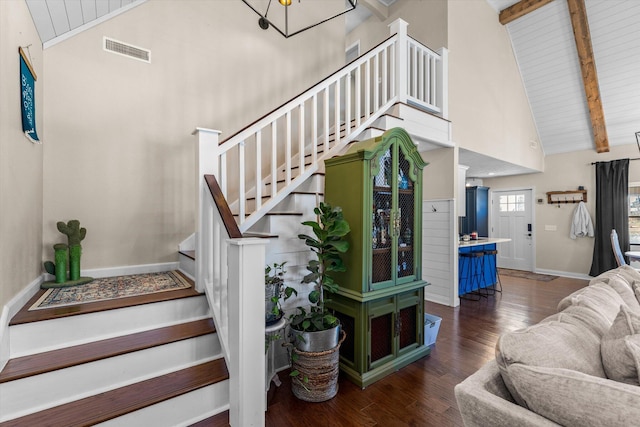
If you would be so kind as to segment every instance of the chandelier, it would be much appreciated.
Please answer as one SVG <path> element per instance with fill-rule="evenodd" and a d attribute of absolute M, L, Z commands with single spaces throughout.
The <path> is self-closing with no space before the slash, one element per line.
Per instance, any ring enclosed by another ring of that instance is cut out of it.
<path fill-rule="evenodd" d="M 265 31 L 271 26 L 284 37 L 288 38 L 342 15 L 356 8 L 357 0 L 344 0 L 344 7 L 340 6 L 334 7 L 328 6 L 327 3 L 332 3 L 322 0 L 306 0 L 304 3 L 300 0 L 295 1 L 289 0 L 241 0 L 259 16 L 258 25 Z M 259 11 L 264 9 L 264 13 Z"/>

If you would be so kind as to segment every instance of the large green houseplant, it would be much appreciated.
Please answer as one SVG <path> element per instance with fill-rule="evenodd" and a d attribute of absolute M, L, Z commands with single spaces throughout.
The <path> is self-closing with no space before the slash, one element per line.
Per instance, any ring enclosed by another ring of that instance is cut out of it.
<path fill-rule="evenodd" d="M 291 332 L 293 337 L 292 364 L 292 391 L 298 398 L 309 401 L 323 401 L 332 398 L 337 392 L 337 383 L 339 364 L 339 347 L 344 337 L 344 331 L 340 340 L 340 322 L 325 306 L 326 294 L 336 293 L 340 286 L 331 277 L 331 272 L 344 272 L 346 268 L 341 255 L 348 251 L 349 245 L 345 238 L 350 231 L 349 224 L 344 218 L 340 207 L 332 207 L 329 203 L 321 203 L 313 210 L 319 221 L 306 221 L 301 224 L 311 227 L 313 235 L 301 234 L 299 236 L 316 256 L 306 265 L 309 272 L 301 282 L 315 285 L 308 296 L 310 307 L 298 307 L 290 319 Z"/>

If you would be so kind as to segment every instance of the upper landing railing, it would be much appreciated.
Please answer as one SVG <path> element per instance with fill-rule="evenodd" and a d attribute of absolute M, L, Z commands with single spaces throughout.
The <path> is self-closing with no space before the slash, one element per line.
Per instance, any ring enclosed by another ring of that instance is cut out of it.
<path fill-rule="evenodd" d="M 407 35 L 407 22 L 399 19 L 390 25 L 392 35 L 376 47 L 301 94 L 225 140 L 209 151 L 214 160 L 209 171 L 218 178 L 223 193 L 235 215 L 240 229 L 243 233 L 317 170 L 321 161 L 336 154 L 385 112 L 395 103 L 407 103 L 448 118 L 447 91 L 447 51 L 443 47 L 437 53 Z"/>

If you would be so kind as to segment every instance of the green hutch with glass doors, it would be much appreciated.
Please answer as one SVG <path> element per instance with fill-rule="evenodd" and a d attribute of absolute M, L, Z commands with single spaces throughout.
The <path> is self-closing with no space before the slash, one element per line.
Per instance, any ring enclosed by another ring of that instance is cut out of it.
<path fill-rule="evenodd" d="M 346 237 L 351 246 L 344 257 L 347 272 L 331 274 L 340 286 L 339 293 L 331 295 L 327 304 L 340 320 L 347 337 L 340 349 L 340 365 L 344 374 L 359 386 L 364 387 L 430 353 L 429 347 L 424 345 L 424 288 L 427 284 L 421 277 L 422 170 L 426 165 L 407 132 L 400 128 L 394 128 L 375 138 L 353 144 L 345 154 L 325 161 L 325 200 L 333 206 L 340 206 L 352 230 Z"/>

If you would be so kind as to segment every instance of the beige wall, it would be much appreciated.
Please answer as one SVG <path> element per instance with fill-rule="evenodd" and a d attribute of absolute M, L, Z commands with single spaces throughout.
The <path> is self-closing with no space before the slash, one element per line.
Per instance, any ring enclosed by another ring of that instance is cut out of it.
<path fill-rule="evenodd" d="M 470 0 L 448 0 L 449 58 L 449 117 L 452 122 L 453 140 L 461 147 L 519 165 L 542 171 L 544 167 L 544 157 L 539 144 L 534 148 L 530 148 L 530 142 L 539 140 L 506 28 L 498 22 L 498 16 L 486 1 Z"/>
<path fill-rule="evenodd" d="M 444 199 L 448 199 L 456 197 L 458 161 L 456 148 L 442 148 L 421 153 L 422 157 L 429 164 L 424 168 L 423 177 L 423 200 Z"/>
<path fill-rule="evenodd" d="M 369 18 L 365 23 L 352 31 L 347 37 L 347 46 L 359 41 L 362 54 L 378 44 L 391 35 L 388 25 L 400 17 L 409 24 L 408 29 L 409 35 L 434 50 L 447 46 L 447 0 L 400 0 L 389 7 L 389 17 L 383 20 L 374 15 Z M 362 3 L 357 7 L 365 7 Z"/>
<path fill-rule="evenodd" d="M 573 273 L 580 275 L 588 275 L 592 259 L 594 238 L 569 239 L 569 235 L 572 216 L 576 205 L 572 204 L 554 205 L 547 204 L 546 192 L 574 190 L 583 185 L 587 191 L 587 206 L 595 225 L 595 167 L 590 163 L 598 161 L 607 161 L 622 158 L 638 158 L 638 149 L 636 144 L 612 147 L 609 153 L 598 154 L 593 150 L 546 156 L 545 173 L 502 178 L 486 179 L 482 183 L 494 190 L 518 188 L 534 188 L 534 199 L 543 199 L 544 203 L 535 205 L 536 268 L 539 269 Z M 640 162 L 631 160 L 629 170 L 629 182 L 640 182 Z M 545 225 L 557 225 L 557 231 L 545 231 Z"/>
<path fill-rule="evenodd" d="M 64 238 L 55 228 L 56 221 L 77 218 L 88 231 L 83 244 L 83 269 L 177 261 L 177 245 L 194 231 L 194 156 L 195 138 L 190 133 L 197 127 L 220 129 L 224 139 L 344 65 L 344 21 L 342 17 L 286 40 L 273 30 L 263 31 L 257 25 L 257 16 L 239 0 L 206 1 L 192 0 L 173 1 L 151 0 L 128 12 L 47 49 L 45 55 L 47 96 L 45 110 L 47 137 L 44 154 L 44 228 L 45 258 L 53 257 L 51 245 Z M 151 65 L 109 53 L 101 49 L 104 35 L 151 51 Z"/>
<path fill-rule="evenodd" d="M 46 133 L 43 126 L 43 61 L 41 44 L 25 2 L 21 0 L 2 0 L 0 6 L 0 231 L 0 308 L 4 305 L 28 284 L 37 279 L 41 273 L 42 243 L 43 145 L 33 144 L 23 134 L 21 124 L 19 58 L 18 47 L 31 45 L 29 49 L 32 65 L 38 78 L 35 89 L 36 101 L 36 128 L 41 139 L 46 145 Z"/>

